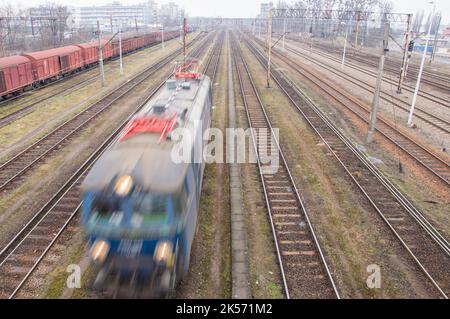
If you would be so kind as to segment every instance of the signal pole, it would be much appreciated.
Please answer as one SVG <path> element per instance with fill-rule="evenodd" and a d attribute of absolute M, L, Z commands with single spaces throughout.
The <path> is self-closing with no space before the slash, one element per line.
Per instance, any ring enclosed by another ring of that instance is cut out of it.
<path fill-rule="evenodd" d="M 162 46 L 162 49 L 166 48 L 165 47 L 164 40 L 164 27 L 162 24 L 161 31 Z"/>
<path fill-rule="evenodd" d="M 97 25 L 98 43 L 98 50 L 99 62 L 100 72 L 101 84 L 103 88 L 105 85 L 105 79 L 103 62 L 103 58 L 101 42 L 101 32 L 100 27 L 99 20 L 97 20 Z"/>
<path fill-rule="evenodd" d="M 186 41 L 187 25 L 186 18 L 183 18 L 183 64 L 185 67 L 186 63 Z"/>
<path fill-rule="evenodd" d="M 430 36 L 431 28 L 435 10 L 435 5 L 433 2 L 433 7 L 431 15 L 430 23 L 426 38 L 425 45 L 420 66 L 415 89 L 413 96 L 410 112 L 408 117 L 408 121 L 407 123 L 409 127 L 413 127 L 412 119 L 413 121 L 413 115 L 416 102 L 418 93 L 420 87 L 420 83 L 424 65 L 426 55 L 428 47 L 428 41 Z"/>
<path fill-rule="evenodd" d="M 403 56 L 398 85 L 397 89 L 397 93 L 401 93 L 403 84 L 404 78 L 406 74 L 406 69 L 408 60 L 409 50 L 409 46 L 411 30 L 411 26 L 412 14 L 408 14 L 407 23 L 407 30 L 405 36 L 405 40 Z"/>
<path fill-rule="evenodd" d="M 438 38 L 440 25 L 441 23 L 442 15 L 439 15 L 437 19 L 439 19 L 438 20 L 435 33 L 434 43 L 432 49 L 431 57 L 429 61 L 429 64 L 431 64 L 434 60 L 437 49 L 438 43 Z"/>
<path fill-rule="evenodd" d="M 357 13 L 356 22 L 355 39 L 354 47 L 355 49 L 357 48 L 358 40 L 359 26 L 360 16 L 360 12 Z"/>
<path fill-rule="evenodd" d="M 123 70 L 123 66 L 122 51 L 122 47 L 121 30 L 121 26 L 119 26 L 119 44 L 119 48 L 120 64 L 120 74 L 122 77 L 124 73 Z"/>
<path fill-rule="evenodd" d="M 268 33 L 267 38 L 268 46 L 268 58 L 267 77 L 267 88 L 270 88 L 271 65 L 271 60 L 272 46 L 271 41 L 272 43 L 272 12 L 270 9 L 268 19 Z"/>
<path fill-rule="evenodd" d="M 372 103 L 372 107 L 370 115 L 370 119 L 368 132 L 366 138 L 366 143 L 371 143 L 373 138 L 373 134 L 375 130 L 376 121 L 379 104 L 379 96 L 381 87 L 385 58 L 385 56 L 388 51 L 389 26 L 389 22 L 385 22 L 384 31 L 384 36 L 381 56 L 380 57 L 379 66 L 375 89 Z"/>
<path fill-rule="evenodd" d="M 346 26 L 346 31 L 344 43 L 343 54 L 341 64 L 341 69 L 345 68 L 344 67 L 345 61 L 346 49 L 347 45 L 348 31 L 348 27 L 345 22 L 342 22 L 340 23 Z"/>
<path fill-rule="evenodd" d="M 258 38 L 261 38 L 261 21 L 262 20 L 258 19 Z"/>

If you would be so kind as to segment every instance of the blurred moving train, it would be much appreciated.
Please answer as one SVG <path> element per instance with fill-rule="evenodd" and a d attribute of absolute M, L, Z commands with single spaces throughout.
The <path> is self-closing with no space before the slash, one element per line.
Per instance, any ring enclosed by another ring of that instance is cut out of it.
<path fill-rule="evenodd" d="M 6 98 L 12 95 L 17 95 L 26 90 L 28 90 L 53 81 L 59 78 L 82 70 L 93 66 L 98 63 L 98 40 L 85 43 L 77 44 L 19 55 L 0 58 L 0 98 Z M 124 33 L 122 41 L 122 52 L 124 54 L 161 42 L 161 32 L 153 32 L 145 34 Z M 101 40 L 103 59 L 106 60 L 119 56 L 119 41 L 116 36 L 112 41 L 105 39 Z M 164 33 L 164 39 L 167 40 L 173 39 L 179 35 L 179 31 L 170 31 Z"/>
<path fill-rule="evenodd" d="M 95 287 L 105 290 L 114 289 L 112 282 L 121 281 L 120 286 L 141 287 L 136 289 L 160 295 L 173 292 L 177 283 L 188 273 L 191 247 L 197 227 L 197 219 L 205 162 L 194 158 L 195 150 L 202 149 L 206 143 L 203 138 L 205 130 L 209 128 L 211 123 L 212 103 L 211 82 L 208 76 L 195 72 L 179 71 L 171 78 L 126 126 L 118 139 L 96 162 L 83 182 L 82 187 L 83 200 L 81 225 L 89 240 L 91 261 L 97 266 Z M 170 137 L 176 128 L 187 129 L 192 137 L 187 145 L 189 160 L 179 161 L 173 159 L 172 153 L 179 143 Z"/>

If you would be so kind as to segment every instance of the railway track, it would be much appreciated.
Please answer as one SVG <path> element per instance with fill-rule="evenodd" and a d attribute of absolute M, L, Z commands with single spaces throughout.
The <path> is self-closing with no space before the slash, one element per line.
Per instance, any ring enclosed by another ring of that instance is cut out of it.
<path fill-rule="evenodd" d="M 418 92 L 418 96 L 428 100 L 446 108 L 450 108 L 450 103 L 448 99 L 436 95 L 420 89 Z M 350 68 L 358 71 L 362 73 L 367 75 L 376 77 L 376 73 L 374 70 L 356 63 L 350 61 L 347 58 L 345 64 L 346 68 Z M 312 49 L 308 50 L 303 48 L 304 51 L 311 51 L 320 56 L 338 63 L 342 63 L 342 56 L 338 57 L 331 53 L 327 53 L 322 50 L 324 49 Z M 383 79 L 383 81 L 397 87 L 398 81 L 385 76 Z M 403 82 L 403 90 L 413 93 L 416 88 Z M 295 42 L 302 43 L 294 39 L 290 39 Z M 394 76 L 398 76 L 397 72 L 393 72 Z M 347 56 L 351 59 L 351 55 Z M 375 66 L 378 67 L 378 65 Z"/>
<path fill-rule="evenodd" d="M 450 292 L 450 280 L 448 273 L 450 266 L 450 245 L 446 238 L 435 229 L 422 214 L 382 173 L 378 168 L 369 161 L 366 157 L 335 125 L 291 80 L 276 68 L 272 68 L 272 77 L 298 112 L 309 124 L 315 132 L 322 140 L 331 153 L 342 167 L 394 235 L 400 242 L 417 266 L 424 274 L 436 290 L 437 294 L 447 299 Z M 267 64 L 267 60 L 264 54 L 253 45 L 247 38 L 245 44 L 264 68 Z"/>
<path fill-rule="evenodd" d="M 287 47 L 285 47 L 287 51 L 305 59 L 325 69 L 342 78 L 355 85 L 372 94 L 373 92 L 373 88 L 372 84 L 363 81 L 351 75 L 343 73 L 341 69 L 326 64 L 313 58 L 311 58 L 297 50 Z M 415 117 L 445 133 L 450 134 L 450 121 L 442 118 L 442 116 L 434 114 L 417 106 L 415 116 Z M 388 103 L 392 104 L 400 110 L 409 113 L 410 107 L 409 103 L 391 94 L 381 91 L 380 94 L 380 98 Z M 372 76 L 377 76 L 374 74 L 368 74 Z M 365 71 L 359 70 L 363 73 Z"/>
<path fill-rule="evenodd" d="M 442 182 L 448 187 L 450 186 L 450 168 L 448 162 L 420 143 L 414 140 L 400 130 L 392 123 L 379 114 L 377 122 L 376 130 L 383 136 L 408 155 Z M 275 51 L 273 55 L 288 63 L 297 74 L 306 78 L 323 91 L 327 95 L 334 100 L 340 105 L 351 112 L 364 122 L 368 123 L 370 111 L 370 107 L 346 91 L 322 76 L 317 75 L 315 71 L 307 66 L 301 65 L 296 61 Z"/>
<path fill-rule="evenodd" d="M 446 108 L 450 108 L 450 103 L 447 99 L 428 92 L 422 89 L 418 90 L 418 96 L 435 103 Z M 358 64 L 350 62 L 351 63 L 347 62 L 346 65 L 347 66 L 354 69 L 371 76 L 376 76 L 376 72 L 368 68 L 363 67 Z M 337 62 L 341 62 L 341 59 L 337 58 L 330 54 L 325 53 L 320 51 L 316 51 L 316 53 L 324 57 L 329 58 Z M 414 93 L 415 87 L 407 84 L 403 83 L 402 89 L 411 93 Z M 390 78 L 384 77 L 384 81 L 394 86 L 398 86 L 398 81 Z M 392 73 L 396 76 L 398 74 Z"/>
<path fill-rule="evenodd" d="M 441 73 L 434 71 L 424 70 L 423 73 L 422 82 L 432 86 L 446 93 L 450 92 L 450 84 L 449 75 L 445 73 Z M 355 61 L 374 67 L 378 67 L 378 57 L 363 52 L 364 56 L 358 55 L 359 51 L 354 49 L 350 51 L 348 56 Z M 394 74 L 398 74 L 400 67 L 401 61 L 394 61 L 390 59 L 386 59 L 386 71 Z M 410 63 L 406 77 L 408 79 L 412 81 L 416 81 L 417 79 L 419 67 L 414 65 Z M 342 50 L 330 47 L 326 45 L 320 44 L 316 44 L 316 46 L 329 52 L 340 55 L 342 54 Z"/>
<path fill-rule="evenodd" d="M 38 163 L 47 158 L 51 152 L 58 150 L 69 142 L 69 139 L 73 137 L 106 110 L 110 108 L 115 102 L 127 96 L 133 89 L 137 85 L 148 79 L 159 70 L 172 61 L 181 53 L 180 49 L 143 70 L 128 81 L 122 84 L 99 101 L 93 104 L 86 109 L 80 112 L 51 131 L 1 165 L 0 170 L 2 173 L 0 177 L 0 192 L 4 192 L 14 188 L 17 184 L 21 182 L 26 173 Z"/>
<path fill-rule="evenodd" d="M 233 34 L 233 40 L 231 44 L 235 70 L 237 74 L 250 128 L 256 129 L 258 133 L 252 132 L 252 139 L 258 161 L 258 165 L 269 217 L 271 224 L 284 286 L 284 293 L 287 298 L 339 298 L 339 294 L 335 285 L 311 223 L 309 219 L 307 210 L 302 201 L 280 146 L 276 140 L 262 102 L 236 40 Z M 267 154 L 268 149 L 272 150 L 270 154 L 278 152 L 280 159 L 280 167 L 275 171 L 267 164 L 263 163 L 261 154 Z"/>
<path fill-rule="evenodd" d="M 165 82 L 165 80 L 153 89 L 151 93 L 139 104 L 135 110 L 97 149 L 72 176 L 32 218 L 2 250 L 0 254 L 0 298 L 13 298 L 36 269 L 61 235 L 76 216 L 81 204 L 79 187 L 90 168 L 101 155 L 118 137 L 122 130 L 134 114 L 145 105 Z M 209 44 L 208 37 L 193 50 L 192 57 L 199 57 Z M 207 72 L 216 72 L 217 67 L 209 67 L 211 61 L 216 64 L 219 60 L 210 58 L 207 64 Z"/>
<path fill-rule="evenodd" d="M 68 88 L 65 87 L 57 88 L 55 92 L 48 92 L 41 94 L 35 94 L 39 91 L 45 88 L 58 85 L 65 82 L 70 79 L 75 78 L 87 72 L 91 71 L 97 67 L 96 63 L 90 67 L 74 73 L 63 76 L 56 80 L 27 91 L 25 91 L 34 93 L 30 100 L 26 100 L 13 107 L 15 108 L 20 107 L 20 109 L 0 117 L 0 128 L 7 125 L 12 122 L 12 121 L 29 113 L 40 103 L 57 96 L 67 94 L 73 91 L 84 87 L 97 79 L 98 75 L 93 76 L 75 83 Z M 22 92 L 22 94 L 11 97 L 0 101 L 0 108 L 16 100 L 24 99 L 28 96 Z M 123 53 L 123 57 L 124 57 L 139 51 L 159 45 L 159 42 L 134 51 Z M 111 62 L 117 61 L 120 57 L 114 57 L 104 63 L 107 65 Z M 109 74 L 113 70 L 109 70 L 104 72 Z"/>

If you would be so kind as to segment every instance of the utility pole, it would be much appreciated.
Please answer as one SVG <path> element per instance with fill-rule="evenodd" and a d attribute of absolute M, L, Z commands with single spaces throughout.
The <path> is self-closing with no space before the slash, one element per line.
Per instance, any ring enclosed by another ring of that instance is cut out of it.
<path fill-rule="evenodd" d="M 261 38 L 261 21 L 259 18 L 258 23 L 258 27 L 259 31 L 258 38 Z"/>
<path fill-rule="evenodd" d="M 165 47 L 164 40 L 164 25 L 162 25 L 161 30 L 161 37 L 162 49 L 166 48 Z"/>
<path fill-rule="evenodd" d="M 119 35 L 118 33 L 119 39 L 119 48 L 120 64 L 120 75 L 123 76 L 124 72 L 123 73 L 123 68 L 122 51 L 122 42 L 121 35 L 122 31 L 121 30 L 121 26 L 119 26 Z"/>
<path fill-rule="evenodd" d="M 356 18 L 356 22 L 355 39 L 354 46 L 355 50 L 357 48 L 358 40 L 359 26 L 360 16 L 360 12 L 358 12 Z"/>
<path fill-rule="evenodd" d="M 404 48 L 402 63 L 400 71 L 399 81 L 397 89 L 397 93 L 401 93 L 403 84 L 404 78 L 406 74 L 406 69 L 408 60 L 409 50 L 409 46 L 411 31 L 412 14 L 408 14 L 407 21 L 407 31 L 406 29 Z"/>
<path fill-rule="evenodd" d="M 270 88 L 270 84 L 271 68 L 271 60 L 272 46 L 271 41 L 272 43 L 272 12 L 270 9 L 268 17 L 268 58 L 267 77 L 267 88 Z"/>
<path fill-rule="evenodd" d="M 343 54 L 341 64 L 341 69 L 345 68 L 344 67 L 345 62 L 345 58 L 347 43 L 348 33 L 348 29 L 347 25 L 343 22 L 342 22 L 346 27 L 346 31 L 344 43 Z"/>
<path fill-rule="evenodd" d="M 103 63 L 103 58 L 101 42 L 101 32 L 100 27 L 99 20 L 97 20 L 97 26 L 98 44 L 98 54 L 99 60 L 100 72 L 101 84 L 103 88 L 105 85 L 105 79 Z"/>
<path fill-rule="evenodd" d="M 434 60 L 437 49 L 438 41 L 438 37 L 441 20 L 442 16 L 440 15 L 439 14 L 438 19 L 435 34 L 434 43 L 432 48 L 432 52 L 431 57 L 429 63 L 430 65 Z"/>
<path fill-rule="evenodd" d="M 435 5 L 433 2 L 433 7 L 431 15 L 431 19 L 426 38 L 425 47 L 423 53 L 416 84 L 415 90 L 413 95 L 411 107 L 407 123 L 409 127 L 413 127 L 412 119 L 413 121 L 413 115 L 416 102 L 418 93 L 420 87 L 420 83 L 424 65 L 426 54 L 428 47 L 428 42 L 430 35 L 433 18 L 435 9 Z"/>
<path fill-rule="evenodd" d="M 283 22 L 283 34 L 282 47 L 284 51 L 285 49 L 285 43 L 286 27 L 286 19 L 284 19 Z"/>
<path fill-rule="evenodd" d="M 179 38 L 180 44 L 183 40 L 183 17 L 180 21 L 180 30 L 179 32 L 180 36 L 180 40 Z M 200 30 L 202 27 L 203 26 L 200 26 Z"/>
<path fill-rule="evenodd" d="M 186 66 L 186 43 L 187 25 L 186 18 L 183 18 L 183 65 Z"/>
<path fill-rule="evenodd" d="M 372 104 L 372 110 L 371 108 L 369 127 L 366 139 L 366 143 L 371 143 L 373 138 L 373 134 L 375 130 L 377 115 L 379 104 L 379 96 L 381 87 L 385 58 L 385 56 L 389 49 L 388 48 L 389 29 L 390 27 L 389 22 L 385 22 L 384 29 L 384 37 L 383 41 L 382 50 L 380 57 L 378 72 L 374 94 Z"/>
<path fill-rule="evenodd" d="M 137 18 L 135 17 L 134 21 L 135 19 L 135 27 L 136 31 L 138 31 Z"/>

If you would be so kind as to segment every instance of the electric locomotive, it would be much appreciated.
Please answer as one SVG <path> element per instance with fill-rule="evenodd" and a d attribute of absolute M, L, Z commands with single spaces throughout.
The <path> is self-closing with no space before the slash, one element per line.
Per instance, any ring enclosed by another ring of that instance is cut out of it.
<path fill-rule="evenodd" d="M 82 227 L 89 240 L 89 256 L 97 268 L 96 286 L 105 288 L 119 276 L 121 283 L 137 284 L 156 293 L 167 293 L 173 291 L 178 281 L 184 277 L 188 271 L 191 247 L 196 230 L 198 210 L 205 162 L 201 158 L 194 161 L 194 154 L 198 154 L 195 148 L 204 147 L 207 141 L 203 137 L 211 122 L 212 103 L 211 82 L 208 77 L 192 70 L 192 63 L 183 64 L 146 105 L 127 125 L 116 142 L 95 163 L 82 184 Z M 190 160 L 186 161 L 174 160 L 174 155 L 182 144 L 190 150 Z M 172 136 L 177 128 L 189 130 L 191 138 L 181 143 Z"/>

